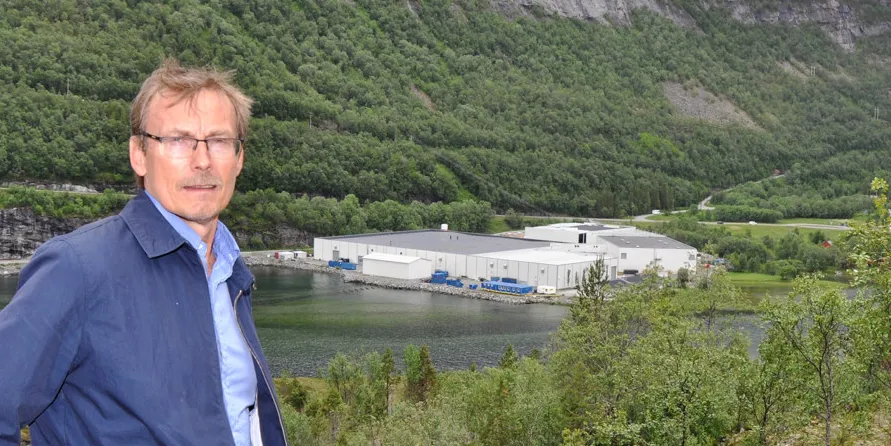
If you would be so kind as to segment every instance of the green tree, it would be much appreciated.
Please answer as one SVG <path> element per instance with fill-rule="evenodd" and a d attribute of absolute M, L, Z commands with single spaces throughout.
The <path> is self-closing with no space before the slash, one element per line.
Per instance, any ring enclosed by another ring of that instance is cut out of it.
<path fill-rule="evenodd" d="M 818 276 L 804 276 L 797 279 L 787 300 L 769 305 L 765 312 L 765 319 L 775 328 L 777 336 L 781 337 L 793 354 L 787 361 L 798 361 L 806 379 L 804 388 L 805 396 L 818 404 L 820 416 L 824 424 L 824 443 L 830 446 L 833 418 L 841 406 L 852 401 L 858 385 L 854 363 L 850 361 L 851 341 L 848 329 L 851 319 L 852 305 L 840 290 L 818 283 Z"/>
<path fill-rule="evenodd" d="M 512 368 L 516 366 L 518 361 L 518 356 L 513 347 L 512 344 L 508 344 L 499 362 L 499 368 L 505 369 Z"/>

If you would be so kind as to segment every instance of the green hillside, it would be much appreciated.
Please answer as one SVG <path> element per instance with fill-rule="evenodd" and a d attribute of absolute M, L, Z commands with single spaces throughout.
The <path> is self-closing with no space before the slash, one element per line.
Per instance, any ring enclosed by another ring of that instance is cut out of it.
<path fill-rule="evenodd" d="M 789 195 L 821 200 L 866 193 L 872 176 L 891 176 L 888 148 L 891 110 L 891 46 L 888 35 L 860 40 L 857 53 L 845 53 L 815 26 L 792 27 L 741 24 L 719 9 L 702 10 L 694 1 L 676 1 L 696 20 L 696 28 L 683 28 L 650 12 L 634 11 L 631 26 L 617 27 L 555 17 L 533 7 L 530 15 L 508 20 L 482 1 L 256 1 L 96 2 L 86 1 L 10 1 L 0 6 L 0 180 L 63 180 L 103 186 L 127 186 L 131 181 L 126 151 L 128 105 L 142 80 L 166 54 L 190 64 L 212 64 L 237 71 L 236 80 L 258 101 L 247 145 L 248 160 L 239 186 L 242 191 L 266 189 L 342 198 L 351 192 L 363 201 L 452 201 L 472 195 L 498 209 L 594 216 L 616 216 L 690 205 L 714 190 L 769 176 L 776 169 L 786 170 Z M 739 119 L 716 123 L 682 114 L 669 100 L 667 93 L 726 104 Z M 859 9 L 877 17 L 890 8 L 875 5 Z"/>

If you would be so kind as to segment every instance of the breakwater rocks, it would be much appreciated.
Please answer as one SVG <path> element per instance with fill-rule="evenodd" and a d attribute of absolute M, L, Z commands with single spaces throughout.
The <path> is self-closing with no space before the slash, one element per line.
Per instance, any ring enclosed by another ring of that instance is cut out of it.
<path fill-rule="evenodd" d="M 26 265 L 26 262 L 22 262 L 8 263 L 0 263 L 0 276 L 10 276 L 19 274 L 20 270 Z"/>
<path fill-rule="evenodd" d="M 526 304 L 535 303 L 558 304 L 570 304 L 572 299 L 564 296 L 543 296 L 539 295 L 527 296 L 518 296 L 494 293 L 466 288 L 459 288 L 429 283 L 418 280 L 407 280 L 365 275 L 359 272 L 336 269 L 327 266 L 327 262 L 310 259 L 280 260 L 264 256 L 251 255 L 245 252 L 244 256 L 247 266 L 269 266 L 327 273 L 340 274 L 345 282 L 356 282 L 385 288 L 424 291 L 492 301 L 511 304 Z"/>

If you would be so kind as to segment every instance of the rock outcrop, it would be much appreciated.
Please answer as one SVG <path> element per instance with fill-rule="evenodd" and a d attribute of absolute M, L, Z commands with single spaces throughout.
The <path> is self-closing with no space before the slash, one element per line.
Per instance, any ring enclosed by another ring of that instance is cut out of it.
<path fill-rule="evenodd" d="M 0 260 L 16 260 L 30 257 L 41 244 L 53 237 L 67 233 L 92 221 L 87 219 L 72 218 L 68 219 L 52 218 L 36 214 L 29 208 L 13 208 L 11 209 L 0 209 Z M 312 246 L 315 234 L 284 226 L 280 226 L 269 232 L 234 231 L 233 235 L 242 249 L 251 246 L 288 247 Z"/>
<path fill-rule="evenodd" d="M 839 45 L 846 50 L 853 51 L 857 38 L 879 35 L 891 30 L 891 23 L 886 22 L 867 25 L 857 17 L 856 11 L 850 4 L 834 0 L 814 1 L 782 1 L 777 9 L 773 10 L 755 9 L 749 1 L 739 0 L 726 0 L 722 1 L 712 1 L 713 5 L 730 9 L 733 17 L 745 23 L 781 24 L 795 26 L 811 23 L 817 24 Z M 891 1 L 885 0 L 878 0 L 877 5 L 891 8 Z"/>
<path fill-rule="evenodd" d="M 12 208 L 0 210 L 0 260 L 21 259 L 31 256 L 38 246 L 53 237 L 67 233 L 90 221 L 83 219 L 65 219 L 53 218 L 35 214 L 30 208 Z"/>
<path fill-rule="evenodd" d="M 879 35 L 891 31 L 891 22 L 867 23 L 858 17 L 856 9 L 849 3 L 836 0 L 810 0 L 801 1 L 781 0 L 771 9 L 751 0 L 702 0 L 700 6 L 704 8 L 727 8 L 734 18 L 745 23 L 783 24 L 793 26 L 814 23 L 818 25 L 842 48 L 849 51 L 853 50 L 857 38 Z M 563 17 L 597 21 L 617 25 L 627 25 L 631 19 L 631 12 L 636 9 L 647 9 L 664 16 L 682 27 L 696 28 L 696 22 L 690 14 L 669 0 L 490 0 L 494 8 L 509 16 L 524 14 L 536 7 Z M 876 6 L 891 8 L 891 0 L 876 0 Z"/>

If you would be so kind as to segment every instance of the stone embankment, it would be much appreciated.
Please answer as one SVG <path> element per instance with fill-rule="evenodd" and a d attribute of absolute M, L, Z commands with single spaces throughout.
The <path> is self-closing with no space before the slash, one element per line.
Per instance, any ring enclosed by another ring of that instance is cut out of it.
<path fill-rule="evenodd" d="M 418 280 L 406 280 L 365 275 L 359 272 L 336 269 L 327 266 L 326 262 L 310 259 L 280 260 L 269 257 L 252 255 L 245 253 L 245 260 L 248 266 L 269 266 L 326 273 L 340 274 L 345 282 L 357 282 L 385 288 L 422 291 L 486 300 L 504 303 L 515 304 L 545 303 L 550 304 L 571 304 L 571 298 L 559 295 L 553 296 L 534 295 L 530 296 L 516 296 L 466 288 L 459 288 L 429 283 Z"/>
<path fill-rule="evenodd" d="M 26 264 L 26 261 L 0 261 L 0 276 L 4 276 L 17 275 L 20 271 Z"/>

